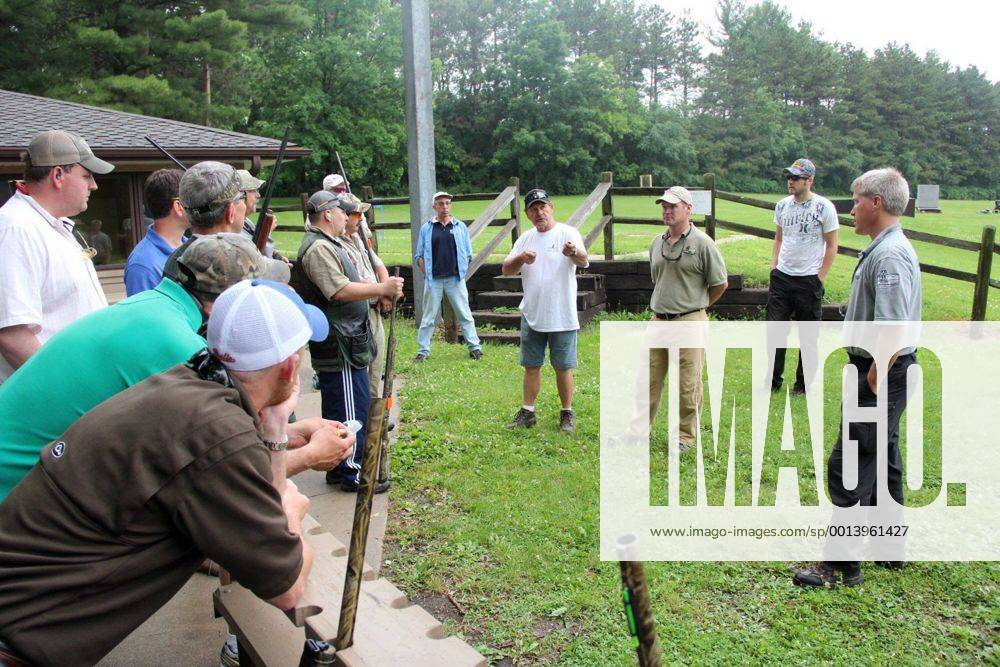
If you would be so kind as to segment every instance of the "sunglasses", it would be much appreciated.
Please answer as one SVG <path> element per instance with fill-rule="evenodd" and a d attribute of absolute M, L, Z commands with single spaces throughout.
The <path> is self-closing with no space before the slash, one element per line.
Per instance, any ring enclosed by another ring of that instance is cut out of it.
<path fill-rule="evenodd" d="M 668 244 L 665 237 L 661 245 L 661 255 L 664 260 L 670 262 L 676 262 L 681 259 L 687 247 L 688 242 L 686 237 L 683 243 L 675 243 L 668 253 L 668 249 L 667 251 Z M 679 250 L 674 255 L 674 249 L 679 248 Z"/>
<path fill-rule="evenodd" d="M 787 174 L 786 176 L 786 180 L 790 181 L 807 180 L 808 178 L 809 177 L 791 174 Z"/>

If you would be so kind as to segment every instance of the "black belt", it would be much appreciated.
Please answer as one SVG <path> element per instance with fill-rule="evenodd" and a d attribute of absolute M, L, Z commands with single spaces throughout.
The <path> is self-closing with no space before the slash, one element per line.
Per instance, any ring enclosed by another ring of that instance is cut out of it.
<path fill-rule="evenodd" d="M 703 308 L 693 310 L 682 313 L 675 314 L 665 313 L 659 313 L 654 310 L 654 314 L 658 319 L 667 320 L 671 320 L 702 311 L 705 309 Z"/>

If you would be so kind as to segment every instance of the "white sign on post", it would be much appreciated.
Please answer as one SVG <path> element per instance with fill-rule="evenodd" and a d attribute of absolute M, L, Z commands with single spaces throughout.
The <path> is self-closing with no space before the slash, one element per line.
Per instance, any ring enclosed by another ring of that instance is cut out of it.
<path fill-rule="evenodd" d="M 940 206 L 939 198 L 940 186 L 936 184 L 919 184 L 917 190 L 917 195 L 916 208 L 919 210 L 939 210 Z"/>
<path fill-rule="evenodd" d="M 712 213 L 712 192 L 709 190 L 690 190 L 693 200 L 693 207 L 692 214 L 709 215 Z"/>

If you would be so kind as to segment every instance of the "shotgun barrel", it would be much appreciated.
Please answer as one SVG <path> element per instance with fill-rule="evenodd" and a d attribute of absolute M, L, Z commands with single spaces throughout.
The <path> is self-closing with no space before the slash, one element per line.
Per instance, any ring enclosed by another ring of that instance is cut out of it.
<path fill-rule="evenodd" d="M 253 241 L 259 251 L 263 253 L 269 236 L 270 226 L 267 222 L 268 209 L 276 180 L 280 170 L 290 134 L 290 127 L 286 127 L 282 141 L 280 145 L 272 173 L 267 183 L 253 237 Z"/>

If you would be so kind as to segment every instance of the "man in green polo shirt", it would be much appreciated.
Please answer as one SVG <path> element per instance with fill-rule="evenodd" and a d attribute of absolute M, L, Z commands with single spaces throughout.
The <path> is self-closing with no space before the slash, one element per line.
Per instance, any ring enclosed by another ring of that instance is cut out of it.
<path fill-rule="evenodd" d="M 655 202 L 661 205 L 665 231 L 653 239 L 650 249 L 650 265 L 654 288 L 650 304 L 654 320 L 673 321 L 704 321 L 708 319 L 706 309 L 721 297 L 728 285 L 726 268 L 720 252 L 714 241 L 690 222 L 694 199 L 688 190 L 680 186 L 672 186 Z M 680 452 L 695 446 L 702 403 L 703 388 L 702 384 L 703 350 L 682 350 L 679 356 Z M 652 424 L 660 403 L 668 367 L 668 349 L 650 349 L 649 419 Z"/>

